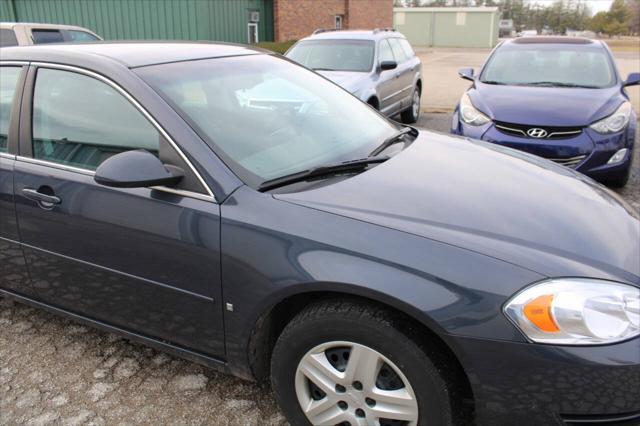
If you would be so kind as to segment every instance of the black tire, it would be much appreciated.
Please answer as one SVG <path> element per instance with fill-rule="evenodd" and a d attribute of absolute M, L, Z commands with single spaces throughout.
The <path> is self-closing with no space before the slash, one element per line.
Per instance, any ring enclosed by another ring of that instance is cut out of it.
<path fill-rule="evenodd" d="M 453 412 L 450 386 L 439 373 L 432 360 L 433 356 L 426 355 L 430 352 L 428 347 L 421 347 L 405 332 L 413 328 L 395 320 L 387 311 L 376 306 L 347 301 L 324 301 L 307 308 L 300 313 L 287 325 L 277 341 L 271 358 L 271 381 L 274 392 L 282 410 L 292 425 L 307 425 L 311 424 L 302 410 L 296 393 L 295 384 L 296 373 L 299 363 L 310 350 L 324 343 L 336 341 L 352 342 L 375 350 L 395 364 L 408 380 L 416 396 L 420 425 L 426 424 L 436 426 L 453 424 Z M 440 370 L 447 371 L 440 366 Z"/>
<path fill-rule="evenodd" d="M 401 113 L 401 119 L 403 123 L 408 124 L 412 124 L 417 122 L 419 118 L 420 112 L 420 99 L 421 93 L 419 88 L 416 86 L 412 95 L 412 105 Z M 417 95 L 417 101 L 418 105 L 417 108 L 414 107 L 415 99 Z"/>

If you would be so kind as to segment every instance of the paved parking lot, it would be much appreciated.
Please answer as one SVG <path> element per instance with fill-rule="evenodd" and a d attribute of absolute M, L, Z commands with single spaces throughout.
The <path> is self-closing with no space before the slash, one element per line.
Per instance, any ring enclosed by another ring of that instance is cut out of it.
<path fill-rule="evenodd" d="M 26 424 L 31 425 L 171 424 L 190 425 L 208 424 L 223 425 L 277 425 L 285 423 L 268 388 L 262 388 L 254 384 L 217 373 L 190 362 L 184 361 L 102 331 L 97 331 L 66 319 L 0 298 L 0 425 Z M 620 193 L 640 210 L 640 160 L 636 149 L 635 167 L 631 183 Z M 442 131 L 448 131 L 450 116 L 446 114 L 425 114 L 418 125 Z"/>

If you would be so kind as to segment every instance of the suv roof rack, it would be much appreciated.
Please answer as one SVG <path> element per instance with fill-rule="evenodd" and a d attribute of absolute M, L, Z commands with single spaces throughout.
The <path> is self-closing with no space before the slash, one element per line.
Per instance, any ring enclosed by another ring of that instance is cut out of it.
<path fill-rule="evenodd" d="M 326 32 L 339 31 L 339 29 L 333 28 L 318 28 L 311 34 L 314 35 Z"/>
<path fill-rule="evenodd" d="M 383 27 L 381 28 L 375 28 L 373 31 L 373 33 L 384 32 L 382 31 L 389 32 L 395 32 L 396 30 L 395 28 L 389 27 Z"/>

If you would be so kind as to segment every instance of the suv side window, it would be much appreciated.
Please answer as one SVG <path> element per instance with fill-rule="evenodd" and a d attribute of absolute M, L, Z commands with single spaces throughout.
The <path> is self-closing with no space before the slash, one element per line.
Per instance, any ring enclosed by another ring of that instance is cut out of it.
<path fill-rule="evenodd" d="M 381 63 L 385 61 L 396 61 L 392 52 L 392 51 L 391 47 L 386 39 L 384 39 L 380 41 L 379 50 L 379 63 Z"/>
<path fill-rule="evenodd" d="M 34 44 L 59 43 L 64 42 L 63 36 L 60 30 L 42 29 L 31 29 L 32 37 Z"/>
<path fill-rule="evenodd" d="M 391 46 L 392 50 L 397 62 L 400 63 L 405 62 L 408 58 L 405 53 L 405 52 L 400 43 L 399 39 L 395 38 L 390 38 L 388 40 Z"/>
<path fill-rule="evenodd" d="M 412 58 L 416 55 L 410 44 L 406 39 L 399 39 L 401 47 L 402 47 L 404 51 L 407 58 Z"/>
<path fill-rule="evenodd" d="M 192 172 L 172 147 L 138 109 L 113 87 L 92 77 L 73 72 L 43 68 L 39 68 L 37 75 L 33 99 L 32 126 L 32 146 L 34 158 L 84 169 L 95 170 L 103 161 L 116 154 L 130 150 L 144 149 L 159 157 L 165 162 L 181 167 L 185 171 L 185 176 L 178 188 L 203 193 L 203 188 Z"/>
<path fill-rule="evenodd" d="M 98 41 L 99 39 L 93 35 L 87 32 L 78 30 L 66 30 L 69 40 L 75 42 L 85 42 Z"/>
<path fill-rule="evenodd" d="M 18 42 L 15 33 L 13 29 L 9 29 L 3 28 L 5 29 L 0 29 L 0 47 L 18 46 Z"/>
<path fill-rule="evenodd" d="M 18 82 L 21 71 L 21 67 L 14 67 L 2 66 L 0 69 L 0 152 L 7 152 L 8 148 L 8 133 L 10 125 L 10 118 L 11 110 L 16 91 L 16 87 Z"/>

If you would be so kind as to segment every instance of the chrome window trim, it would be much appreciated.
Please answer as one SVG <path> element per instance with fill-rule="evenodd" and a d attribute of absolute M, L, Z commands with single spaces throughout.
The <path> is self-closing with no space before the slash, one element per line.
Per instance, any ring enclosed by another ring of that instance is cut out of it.
<path fill-rule="evenodd" d="M 0 66 L 20 66 L 29 65 L 29 62 L 25 61 L 13 61 L 9 60 L 9 61 L 0 60 Z"/>
<path fill-rule="evenodd" d="M 14 160 L 26 163 L 47 167 L 49 167 L 65 171 L 81 174 L 92 177 L 95 176 L 95 171 L 76 167 L 54 162 L 29 157 L 17 156 L 13 156 Z M 214 201 L 208 196 L 190 191 L 166 187 L 167 186 L 153 186 L 147 188 L 163 192 L 201 200 L 204 201 Z"/>
<path fill-rule="evenodd" d="M 8 153 L 4 152 L 0 152 L 0 158 L 5 158 L 11 160 L 16 160 L 16 156 L 13 154 Z"/>
<path fill-rule="evenodd" d="M 194 174 L 207 193 L 206 195 L 184 190 L 177 189 L 160 186 L 152 188 L 157 190 L 170 193 L 212 202 L 217 203 L 215 196 L 200 174 L 178 146 L 168 134 L 143 106 L 127 92 L 117 84 L 111 80 L 95 72 L 74 66 L 49 63 L 45 62 L 32 62 L 29 64 L 43 68 L 56 69 L 69 71 L 83 74 L 96 79 L 112 87 L 123 96 L 152 124 L 177 152 Z M 61 169 L 93 176 L 96 173 L 88 169 L 79 168 L 43 160 L 18 156 L 19 160 L 47 166 L 61 166 Z"/>

